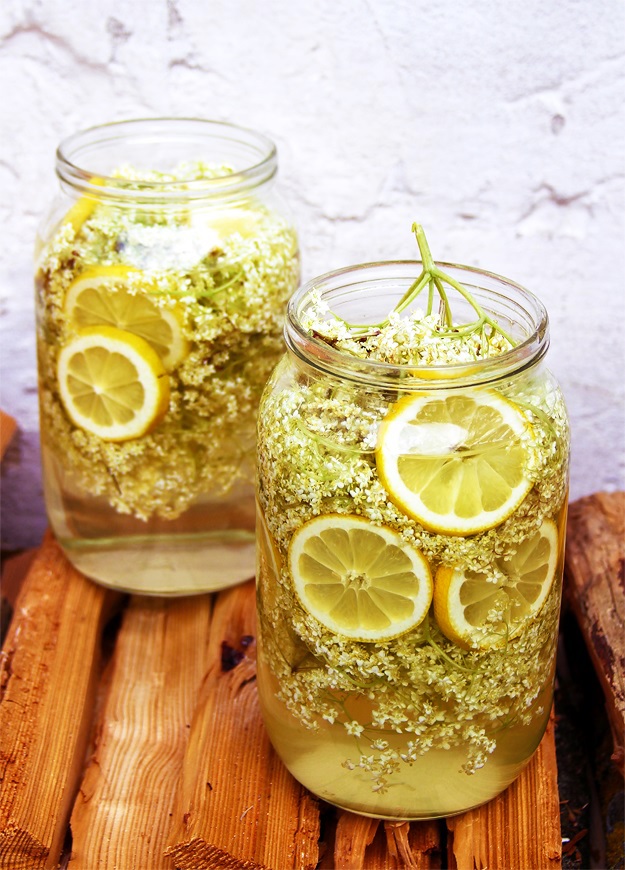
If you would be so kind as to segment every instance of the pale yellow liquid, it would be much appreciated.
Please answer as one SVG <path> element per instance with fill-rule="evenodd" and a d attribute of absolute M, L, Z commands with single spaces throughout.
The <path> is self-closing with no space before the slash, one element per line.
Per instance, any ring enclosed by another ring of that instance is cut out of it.
<path fill-rule="evenodd" d="M 471 774 L 465 773 L 461 766 L 467 762 L 466 748 L 430 749 L 410 765 L 403 763 L 400 770 L 389 777 L 389 787 L 385 793 L 373 792 L 371 773 L 358 769 L 346 770 L 343 761 L 357 758 L 354 738 L 349 735 L 342 724 L 321 723 L 318 731 L 307 729 L 293 717 L 284 704 L 276 698 L 277 683 L 264 657 L 261 645 L 258 658 L 258 681 L 260 700 L 266 727 L 273 745 L 285 765 L 296 779 L 320 798 L 355 813 L 396 820 L 422 819 L 453 815 L 485 803 L 506 789 L 526 766 L 542 737 L 547 723 L 552 698 L 551 685 L 544 691 L 539 700 L 545 714 L 535 716 L 530 725 L 505 727 L 497 733 L 497 746 L 482 768 Z M 391 748 L 403 752 L 411 735 L 385 735 Z"/>
<path fill-rule="evenodd" d="M 278 696 L 281 688 L 273 670 L 289 661 L 291 669 L 324 668 L 323 659 L 314 657 L 290 626 L 290 619 L 278 596 L 280 555 L 274 545 L 259 510 L 258 541 L 258 644 L 257 681 L 264 722 L 274 748 L 293 776 L 321 799 L 356 813 L 389 819 L 404 820 L 442 817 L 464 812 L 489 801 L 507 788 L 527 765 L 544 734 L 552 704 L 555 661 L 555 635 L 551 635 L 542 650 L 545 666 L 531 704 L 524 711 L 524 723 L 487 718 L 487 737 L 495 741 L 495 749 L 485 756 L 483 766 L 471 765 L 471 746 L 459 739 L 448 748 L 429 748 L 411 762 L 400 760 L 398 768 L 384 775 L 387 790 L 375 790 L 374 774 L 358 766 L 361 754 L 379 756 L 364 736 L 359 740 L 349 734 L 341 720 L 331 724 L 318 715 L 314 716 L 318 729 L 311 728 L 294 716 Z M 344 718 L 355 720 L 365 727 L 372 721 L 372 701 L 357 691 L 350 693 L 340 691 Z M 409 750 L 409 745 L 415 738 L 411 732 L 397 733 L 388 728 L 377 732 L 369 727 L 367 738 L 384 738 L 398 759 Z M 280 639 L 276 645 L 274 620 L 282 613 Z M 558 597 L 563 557 L 561 553 L 557 570 L 557 588 L 553 591 Z M 490 711 L 487 704 L 475 723 L 484 722 Z M 564 510 L 560 516 L 561 542 L 564 538 Z M 269 650 L 282 661 L 270 665 Z M 476 711 L 468 708 L 466 722 L 470 723 Z M 344 766 L 349 759 L 354 769 Z"/>
<path fill-rule="evenodd" d="M 102 584 L 122 591 L 167 596 L 194 594 L 225 588 L 253 577 L 255 566 L 254 499 L 252 485 L 243 485 L 224 497 L 199 499 L 177 520 L 155 518 L 145 521 L 117 512 L 104 497 L 91 496 L 72 482 L 71 476 L 66 474 L 48 446 L 42 432 L 42 458 L 46 503 L 51 527 L 71 562 L 84 574 Z"/>

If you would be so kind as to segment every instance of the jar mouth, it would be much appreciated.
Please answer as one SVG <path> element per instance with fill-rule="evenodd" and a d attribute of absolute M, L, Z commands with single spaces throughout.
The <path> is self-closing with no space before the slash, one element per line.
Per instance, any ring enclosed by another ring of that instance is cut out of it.
<path fill-rule="evenodd" d="M 452 389 L 471 384 L 486 384 L 517 373 L 541 360 L 549 347 L 549 325 L 547 312 L 541 301 L 526 288 L 502 276 L 473 267 L 444 262 L 435 264 L 468 289 L 484 310 L 504 328 L 517 342 L 514 347 L 498 355 L 445 365 L 394 364 L 355 356 L 331 345 L 309 332 L 301 322 L 318 301 L 348 322 L 375 325 L 387 316 L 422 271 L 422 263 L 418 259 L 365 263 L 326 273 L 302 285 L 290 299 L 285 317 L 284 335 L 287 348 L 306 364 L 322 372 L 374 387 L 419 391 L 431 389 Z M 421 306 L 421 299 L 403 313 L 404 317 Z"/>
<path fill-rule="evenodd" d="M 162 118 L 120 121 L 91 127 L 67 137 L 59 144 L 56 154 L 56 171 L 62 183 L 85 195 L 144 204 L 220 198 L 234 198 L 270 180 L 277 173 L 277 150 L 275 144 L 262 133 L 226 122 L 192 118 Z M 198 162 L 230 165 L 231 173 L 206 179 L 178 181 L 164 180 L 132 182 L 112 173 L 127 164 L 138 170 L 170 172 L 183 162 Z"/>

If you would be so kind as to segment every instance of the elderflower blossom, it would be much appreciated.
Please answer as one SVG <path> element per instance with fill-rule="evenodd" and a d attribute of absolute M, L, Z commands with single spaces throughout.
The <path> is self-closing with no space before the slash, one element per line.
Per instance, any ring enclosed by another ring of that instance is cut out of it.
<path fill-rule="evenodd" d="M 99 204 L 80 227 L 64 221 L 40 253 L 37 276 L 40 304 L 39 358 L 42 429 L 44 444 L 80 491 L 103 498 L 119 513 L 145 520 L 156 517 L 174 521 L 205 493 L 220 497 L 253 480 L 256 417 L 260 394 L 284 348 L 281 334 L 284 308 L 297 283 L 299 271 L 297 244 L 294 232 L 287 222 L 258 202 L 237 210 L 255 226 L 252 236 L 235 230 L 223 238 L 209 226 L 207 210 L 190 208 L 188 212 L 149 209 L 135 210 Z M 188 351 L 169 374 L 170 400 L 167 416 L 156 428 L 139 438 L 123 442 L 106 441 L 73 425 L 61 401 L 56 375 L 59 349 L 75 333 L 64 306 L 71 283 L 94 264 L 99 268 L 130 266 L 142 270 L 127 279 L 127 293 L 145 292 L 144 281 L 148 275 L 153 304 L 166 310 L 177 320 Z M 182 192 L 189 182 L 228 174 L 232 169 L 200 162 L 183 164 L 170 174 L 120 167 L 115 174 L 136 185 L 146 181 L 177 181 Z"/>

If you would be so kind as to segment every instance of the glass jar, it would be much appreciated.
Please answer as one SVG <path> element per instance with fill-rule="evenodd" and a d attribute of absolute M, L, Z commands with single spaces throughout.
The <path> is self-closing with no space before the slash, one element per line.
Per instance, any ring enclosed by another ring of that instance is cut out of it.
<path fill-rule="evenodd" d="M 420 362 L 383 362 L 358 353 L 358 343 L 375 339 L 393 307 L 401 308 L 422 267 L 419 261 L 371 263 L 327 274 L 301 287 L 289 303 L 285 328 L 287 351 L 268 383 L 259 412 L 257 503 L 258 684 L 264 720 L 275 749 L 296 779 L 324 800 L 357 813 L 391 819 L 417 819 L 453 815 L 486 802 L 506 788 L 524 768 L 543 736 L 551 709 L 560 604 L 567 497 L 569 438 L 567 416 L 560 390 L 543 362 L 548 346 L 548 314 L 536 297 L 507 279 L 466 267 L 440 264 L 505 331 L 512 341 L 498 356 L 483 357 L 475 349 L 486 333 L 472 335 L 473 360 L 427 365 L 430 344 L 424 340 Z M 394 316 L 393 352 L 400 358 L 410 333 Z M 460 295 L 454 309 L 469 316 L 475 309 Z M 348 352 L 339 334 L 355 337 Z"/>
<path fill-rule="evenodd" d="M 275 186 L 277 151 L 272 142 L 259 133 L 228 124 L 204 120 L 162 119 L 121 122 L 93 128 L 69 137 L 58 148 L 55 167 L 62 189 L 41 229 L 36 248 L 36 303 L 42 459 L 45 497 L 50 524 L 66 554 L 78 569 L 102 584 L 131 592 L 179 596 L 222 588 L 253 576 L 255 555 L 253 487 L 256 415 L 262 388 L 283 351 L 282 326 L 286 302 L 298 283 L 299 259 L 295 230 Z"/>

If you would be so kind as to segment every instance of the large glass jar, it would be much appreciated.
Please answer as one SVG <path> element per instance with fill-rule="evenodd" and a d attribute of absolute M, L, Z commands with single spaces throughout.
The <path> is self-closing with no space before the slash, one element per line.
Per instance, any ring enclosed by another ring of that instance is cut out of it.
<path fill-rule="evenodd" d="M 450 815 L 484 803 L 506 788 L 526 765 L 544 733 L 551 707 L 562 575 L 568 476 L 568 421 L 562 395 L 543 361 L 548 347 L 548 319 L 544 307 L 533 295 L 507 279 L 466 267 L 438 264 L 465 293 L 453 301 L 461 323 L 470 322 L 477 310 L 487 318 L 480 328 L 453 327 L 443 314 L 420 344 L 418 358 L 406 352 L 422 321 L 408 322 L 407 289 L 419 283 L 420 261 L 369 264 L 327 274 L 300 288 L 289 303 L 285 329 L 287 352 L 270 379 L 259 410 L 258 471 L 258 684 L 264 720 L 275 749 L 294 776 L 320 798 L 357 813 L 392 819 L 415 819 Z M 377 339 L 390 323 L 390 363 L 374 359 L 357 349 Z M 460 339 L 460 361 L 441 363 L 435 354 L 438 334 Z M 495 320 L 503 331 L 498 355 L 485 355 L 481 343 L 492 341 Z"/>
<path fill-rule="evenodd" d="M 259 133 L 225 123 L 201 120 L 160 119 L 122 122 L 89 129 L 67 138 L 57 150 L 56 167 L 61 191 L 43 225 L 36 247 L 36 297 L 41 437 L 45 497 L 50 524 L 66 554 L 80 570 L 100 583 L 132 592 L 178 595 L 218 589 L 254 576 L 254 512 L 253 489 L 256 414 L 263 385 L 283 351 L 282 326 L 287 299 L 298 284 L 299 262 L 296 234 L 275 185 L 277 154 L 273 143 Z"/>

